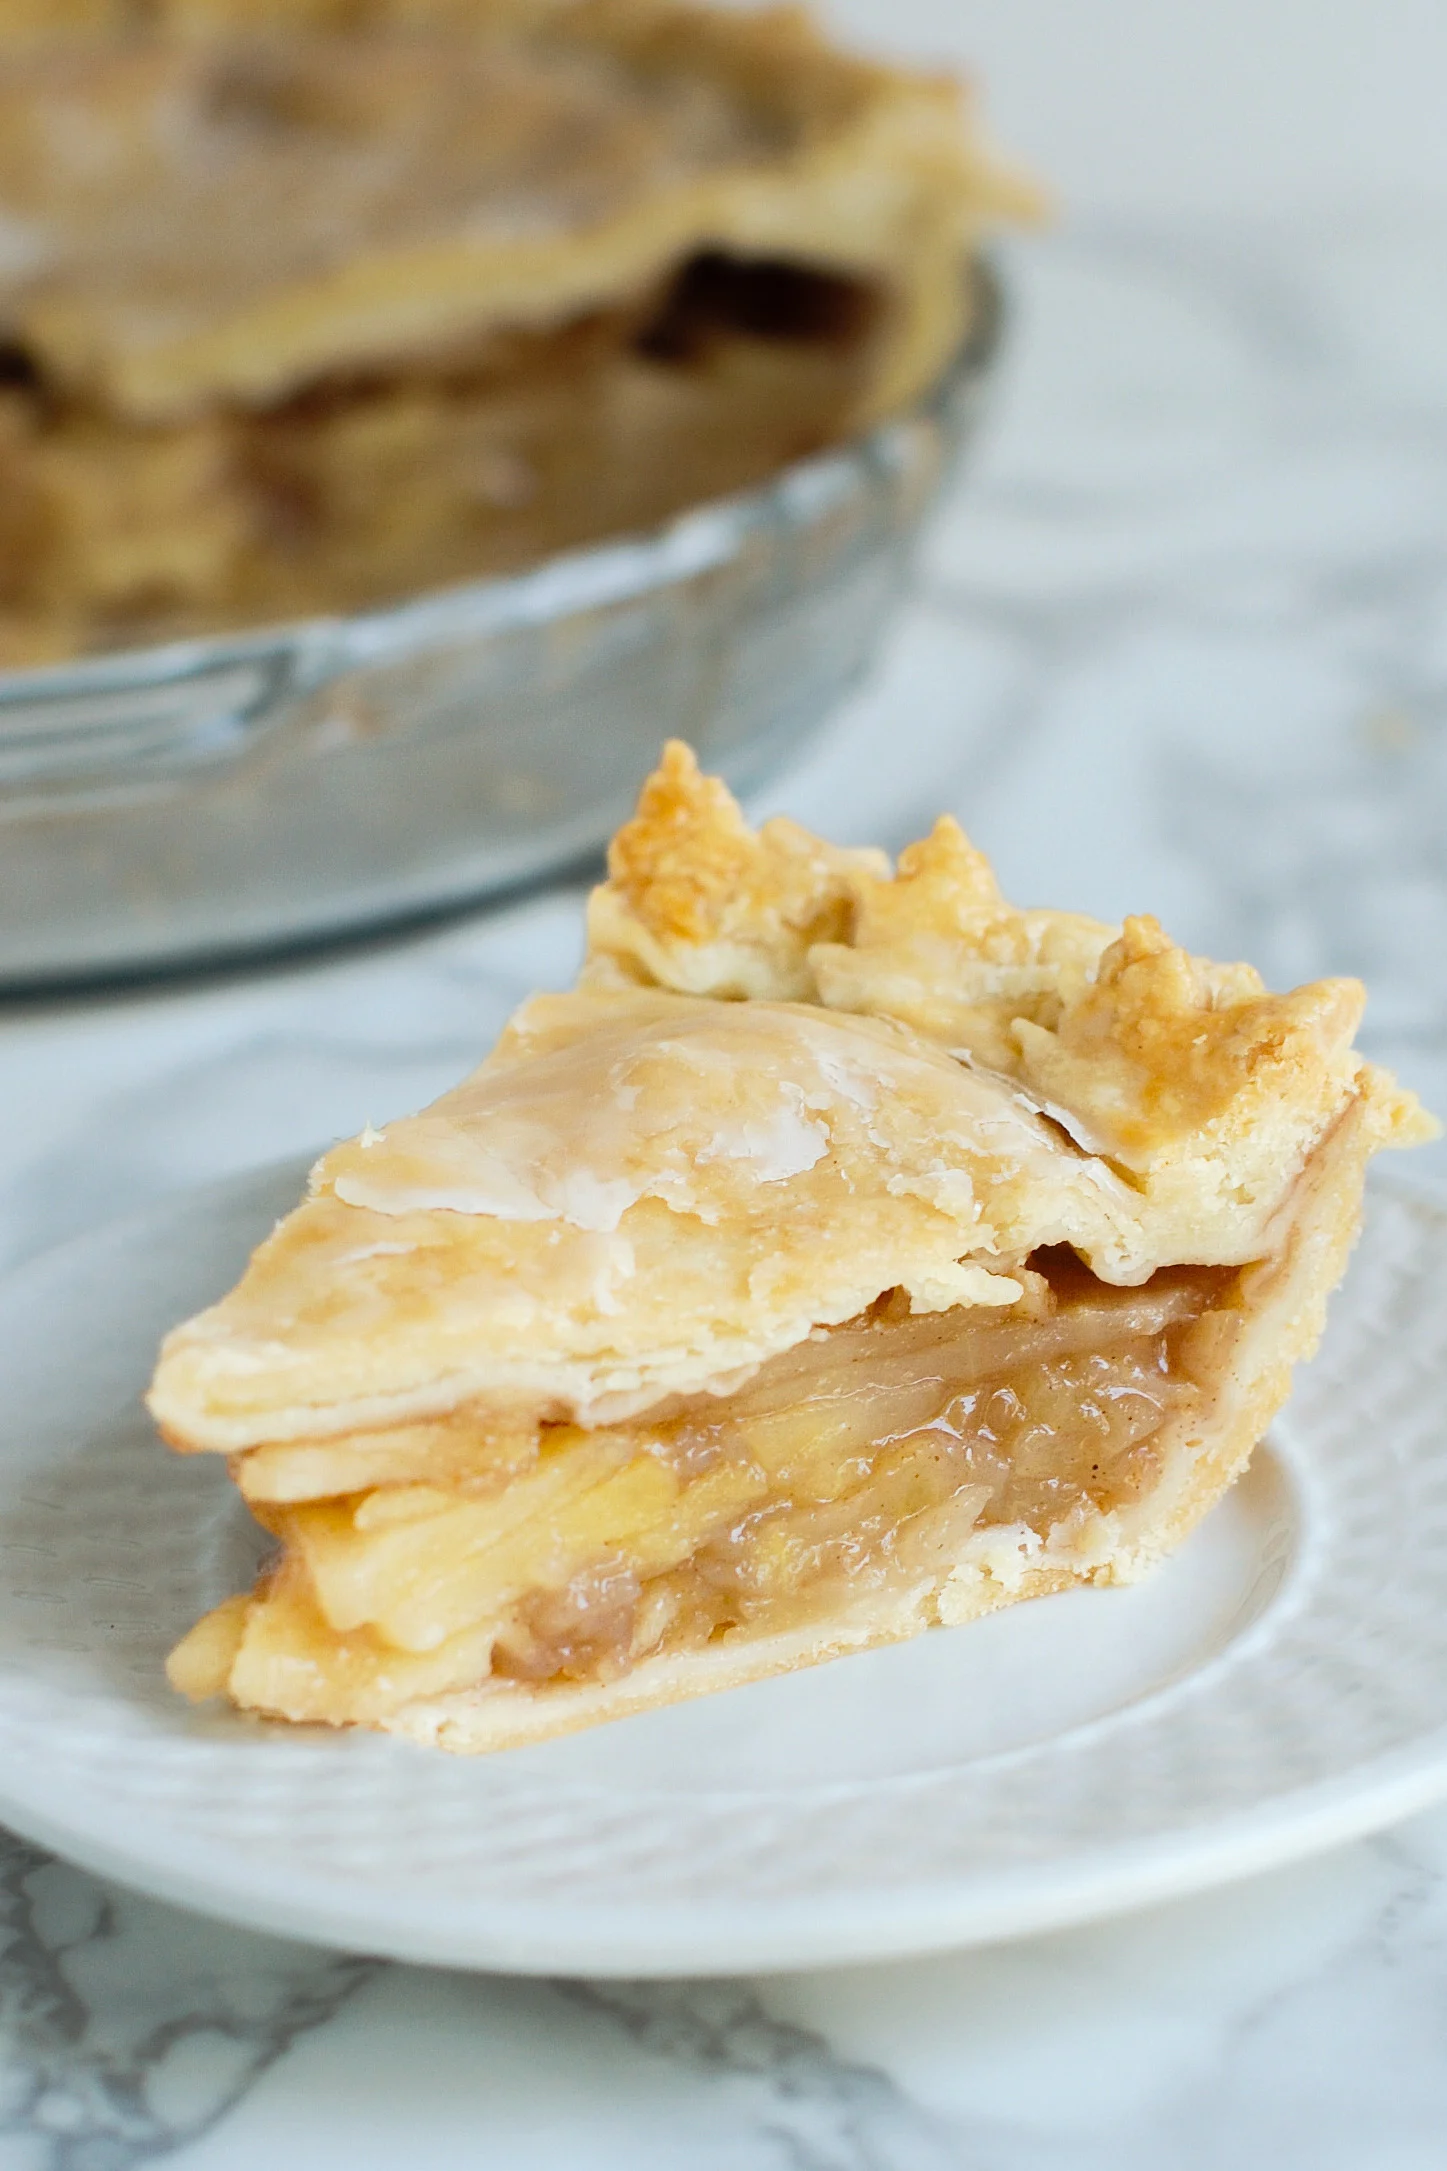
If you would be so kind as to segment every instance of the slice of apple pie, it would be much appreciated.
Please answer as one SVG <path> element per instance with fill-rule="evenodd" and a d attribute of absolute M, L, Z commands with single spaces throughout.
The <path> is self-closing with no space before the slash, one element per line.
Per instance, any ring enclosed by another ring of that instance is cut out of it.
<path fill-rule="evenodd" d="M 1072 1584 L 1135 1579 L 1175 1544 L 1241 1470 L 1313 1342 L 1354 1234 L 1368 1156 L 1433 1133 L 1417 1102 L 1352 1050 L 1363 991 L 1339 979 L 1272 996 L 1252 969 L 1188 957 L 1145 917 L 1117 930 L 1069 913 L 1015 910 L 949 819 L 900 857 L 831 848 L 785 820 L 751 833 L 726 790 L 670 746 L 589 907 L 589 959 L 576 989 L 527 1002 L 479 1070 L 430 1108 L 326 1153 L 303 1204 L 262 1244 L 235 1292 L 167 1339 L 149 1401 L 174 1447 L 221 1452 L 278 1551 L 254 1593 L 226 1600 L 172 1654 L 175 1686 L 292 1720 L 373 1725 L 459 1751 L 498 1748 L 886 1642 Z"/>

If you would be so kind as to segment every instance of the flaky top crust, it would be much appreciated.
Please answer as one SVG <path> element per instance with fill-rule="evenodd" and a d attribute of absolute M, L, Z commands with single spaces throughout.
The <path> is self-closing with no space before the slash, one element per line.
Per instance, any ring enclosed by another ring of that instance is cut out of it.
<path fill-rule="evenodd" d="M 0 312 L 46 383 L 140 422 L 178 421 L 219 404 L 265 405 L 333 375 L 468 351 L 503 329 L 544 328 L 643 296 L 700 249 L 790 259 L 879 280 L 892 299 L 865 423 L 914 397 L 938 372 L 964 326 L 961 261 L 983 224 L 1032 200 L 984 154 L 959 86 L 834 53 L 795 8 L 740 14 L 672 0 L 399 0 L 366 6 L 272 4 L 272 0 L 167 0 L 156 8 L 0 1 L 0 190 L 8 220 Z"/>
<path fill-rule="evenodd" d="M 609 878 L 589 903 L 589 957 L 578 989 L 526 1003 L 480 1070 L 428 1110 L 332 1150 L 314 1170 L 310 1197 L 259 1250 L 237 1291 L 167 1340 L 150 1404 L 175 1444 L 224 1450 L 401 1422 L 463 1405 L 611 1422 L 677 1395 L 730 1392 L 764 1360 L 902 1288 L 915 1310 L 1031 1302 L 1030 1252 L 1069 1243 L 1106 1282 L 1137 1284 L 1165 1265 L 1239 1265 L 1272 1252 L 1307 1158 L 1349 1110 L 1371 1149 L 1430 1136 L 1430 1119 L 1351 1046 L 1363 996 L 1355 981 L 1327 981 L 1274 997 L 1251 969 L 1191 959 L 1144 918 L 1118 932 L 1072 914 L 1016 911 L 1001 898 L 987 864 L 948 820 L 891 868 L 879 853 L 838 851 L 783 821 L 753 833 L 724 788 L 674 744 L 612 848 Z"/>
<path fill-rule="evenodd" d="M 1122 1173 L 1170 1223 L 1161 1264 L 1228 1256 L 1191 1246 L 1243 1238 L 1265 1197 L 1278 1197 L 1351 1093 L 1366 1095 L 1383 1144 L 1413 1144 L 1436 1129 L 1417 1103 L 1352 1048 L 1365 997 L 1360 981 L 1330 978 L 1275 996 L 1251 966 L 1195 959 L 1170 940 L 1151 916 L 1130 917 L 1121 930 L 1067 911 L 1018 909 L 1003 899 L 988 862 L 947 815 L 890 870 L 877 854 L 835 851 L 784 820 L 752 833 L 724 786 L 700 775 L 689 749 L 673 742 L 610 851 L 609 880 L 589 900 L 589 981 L 636 980 L 702 995 L 792 999 L 899 1022 L 973 1067 L 1014 1081 L 1084 1149 Z"/>

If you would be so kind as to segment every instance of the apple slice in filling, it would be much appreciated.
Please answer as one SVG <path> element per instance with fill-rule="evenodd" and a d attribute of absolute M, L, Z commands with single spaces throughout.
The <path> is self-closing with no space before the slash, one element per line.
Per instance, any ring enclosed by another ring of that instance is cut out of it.
<path fill-rule="evenodd" d="M 696 1396 L 617 1426 L 490 1427 L 481 1410 L 352 1442 L 301 1442 L 262 1448 L 238 1459 L 241 1487 L 282 1548 L 257 1597 L 204 1620 L 172 1657 L 171 1679 L 193 1696 L 226 1690 L 240 1705 L 297 1720 L 376 1723 L 413 1698 L 497 1683 L 611 1682 L 651 1656 L 803 1627 L 867 1593 L 911 1594 L 969 1558 L 970 1539 L 1017 1527 L 1040 1540 L 1140 1499 L 1161 1473 L 1163 1430 L 1200 1401 L 1191 1361 L 1192 1330 L 1208 1311 L 1230 1304 L 1237 1275 L 1221 1270 L 1166 1269 L 1140 1290 L 1109 1289 L 1064 1253 L 1036 1255 L 1023 1306 L 1006 1316 L 972 1307 L 913 1318 L 896 1292 L 860 1320 L 816 1333 L 725 1399 Z M 377 1483 L 333 1497 L 297 1497 L 297 1488 L 369 1466 Z"/>

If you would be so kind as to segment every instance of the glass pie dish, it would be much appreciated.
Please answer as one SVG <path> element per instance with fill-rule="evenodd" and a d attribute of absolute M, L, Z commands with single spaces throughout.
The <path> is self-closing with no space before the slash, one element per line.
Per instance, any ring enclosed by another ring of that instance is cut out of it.
<path fill-rule="evenodd" d="M 816 725 L 866 668 L 901 593 L 923 519 L 969 432 L 998 342 L 1000 300 L 993 274 L 981 266 L 968 339 L 928 396 L 858 441 L 790 466 L 761 487 L 688 511 L 651 532 L 561 554 L 516 575 L 484 579 L 387 607 L 0 674 L 0 985 L 13 989 L 224 961 L 403 921 L 478 900 L 590 857 L 613 829 L 663 739 L 686 736 L 735 786 L 754 783 Z"/>

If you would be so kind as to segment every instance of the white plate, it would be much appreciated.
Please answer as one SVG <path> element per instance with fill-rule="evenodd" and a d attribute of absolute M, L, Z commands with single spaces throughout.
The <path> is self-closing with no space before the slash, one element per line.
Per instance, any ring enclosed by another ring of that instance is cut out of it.
<path fill-rule="evenodd" d="M 535 1972 L 700 1974 L 819 1965 L 964 1945 L 1082 1919 L 1262 1868 L 1368 1830 L 1447 1792 L 1447 1305 L 1447 1211 L 1394 1190 L 1379 1190 L 1322 1356 L 1303 1377 L 1286 1423 L 1235 1491 L 1155 1580 L 1132 1591 L 1077 1591 L 897 1648 L 495 1758 L 460 1760 L 368 1735 L 281 1728 L 187 1707 L 166 1690 L 162 1655 L 197 1614 L 250 1575 L 256 1543 L 218 1459 L 180 1460 L 160 1448 L 136 1401 L 161 1329 L 226 1287 L 254 1241 L 297 1194 L 301 1172 L 291 1166 L 181 1199 L 54 1251 L 0 1287 L 0 1814 L 23 1834 L 157 1895 L 247 1924 L 411 1959 Z"/>

